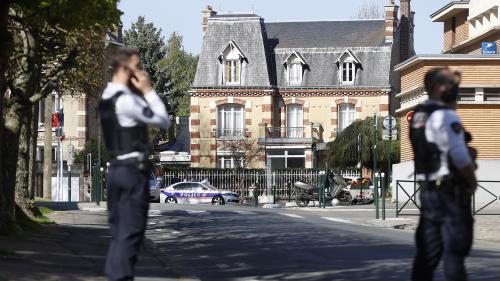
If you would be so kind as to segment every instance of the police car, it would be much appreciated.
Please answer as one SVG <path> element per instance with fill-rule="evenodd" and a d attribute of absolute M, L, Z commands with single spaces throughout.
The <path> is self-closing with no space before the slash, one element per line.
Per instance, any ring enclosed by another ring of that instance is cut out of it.
<path fill-rule="evenodd" d="M 239 196 L 236 192 L 216 190 L 207 180 L 200 182 L 181 182 L 173 184 L 160 190 L 160 203 L 191 203 L 195 204 L 202 203 L 210 203 L 216 205 L 223 205 L 227 203 L 235 203 L 239 202 Z"/>

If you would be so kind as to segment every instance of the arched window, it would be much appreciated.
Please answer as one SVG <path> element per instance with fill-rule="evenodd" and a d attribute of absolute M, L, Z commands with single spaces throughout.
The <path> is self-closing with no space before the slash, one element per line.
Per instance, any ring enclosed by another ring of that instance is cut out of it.
<path fill-rule="evenodd" d="M 338 105 L 338 132 L 341 132 L 349 126 L 354 122 L 355 112 L 355 104 L 345 103 L 343 104 Z"/>
<path fill-rule="evenodd" d="M 217 138 L 241 138 L 245 137 L 244 114 L 244 106 L 237 104 L 226 104 L 218 107 L 217 132 Z"/>
<path fill-rule="evenodd" d="M 286 110 L 287 132 L 287 138 L 304 138 L 303 110 L 303 106 L 299 104 L 291 104 L 286 106 Z"/>

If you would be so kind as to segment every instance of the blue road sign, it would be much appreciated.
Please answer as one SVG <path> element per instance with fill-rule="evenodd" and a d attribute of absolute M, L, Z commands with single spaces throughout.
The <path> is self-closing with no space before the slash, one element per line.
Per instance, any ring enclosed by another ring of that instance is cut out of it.
<path fill-rule="evenodd" d="M 496 42 L 482 42 L 482 54 L 497 54 L 497 47 Z"/>

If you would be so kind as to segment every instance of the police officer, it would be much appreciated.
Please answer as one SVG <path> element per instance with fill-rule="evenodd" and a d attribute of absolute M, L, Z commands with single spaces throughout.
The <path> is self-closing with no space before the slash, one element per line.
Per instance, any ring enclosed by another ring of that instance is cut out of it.
<path fill-rule="evenodd" d="M 415 167 L 417 178 L 421 184 L 421 190 L 420 194 L 422 206 L 420 219 L 416 234 L 416 241 L 417 251 L 413 265 L 412 280 L 426 281 L 433 280 L 433 274 L 442 256 L 446 280 L 452 281 L 468 280 L 464 264 L 464 258 L 468 255 L 472 245 L 473 222 L 471 206 L 471 196 L 476 189 L 475 166 L 466 144 L 464 130 L 453 106 L 456 102 L 458 94 L 461 73 L 452 71 L 447 68 L 437 68 L 429 71 L 425 77 L 425 87 L 429 97 L 427 101 L 417 107 L 410 125 L 410 137 L 415 157 Z"/>
<path fill-rule="evenodd" d="M 170 126 L 168 115 L 164 104 L 154 91 L 147 73 L 141 69 L 139 56 L 136 51 L 126 48 L 122 48 L 117 51 L 111 59 L 112 81 L 108 85 L 103 94 L 99 103 L 99 108 L 105 144 L 111 159 L 108 178 L 108 198 L 109 222 L 112 236 L 105 265 L 105 272 L 109 280 L 133 280 L 134 267 L 139 249 L 143 240 L 147 217 L 149 196 L 147 174 L 151 168 L 148 162 L 148 155 L 150 147 L 147 137 L 147 124 L 166 129 Z"/>

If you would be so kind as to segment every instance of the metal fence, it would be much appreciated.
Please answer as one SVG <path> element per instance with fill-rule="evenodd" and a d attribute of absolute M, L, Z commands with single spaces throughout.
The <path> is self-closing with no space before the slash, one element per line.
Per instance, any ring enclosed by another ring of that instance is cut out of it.
<path fill-rule="evenodd" d="M 478 181 L 478 187 L 472 199 L 472 207 L 473 215 L 500 215 L 500 181 Z M 396 217 L 403 215 L 411 216 L 412 215 L 420 215 L 421 205 L 419 194 L 421 186 L 418 182 L 399 180 L 396 183 Z"/>
<path fill-rule="evenodd" d="M 188 170 L 176 170 L 166 171 L 164 175 L 164 185 L 167 186 L 180 181 L 197 181 L 208 180 L 210 184 L 218 189 L 237 192 L 246 197 L 250 196 L 249 188 L 254 185 L 259 188 L 259 193 L 263 195 L 274 195 L 280 198 L 293 197 L 296 195 L 292 186 L 294 182 L 300 181 L 314 185 L 319 185 L 319 178 L 321 171 L 313 170 L 297 171 L 299 170 L 279 171 L 268 173 L 264 170 L 232 170 L 206 171 Z M 343 177 L 359 178 L 360 174 L 356 171 L 345 171 L 340 173 Z"/>

